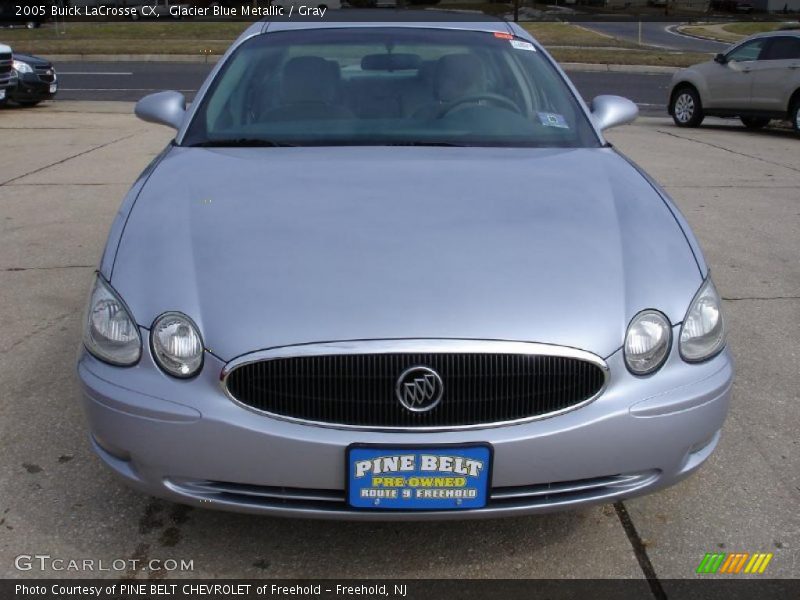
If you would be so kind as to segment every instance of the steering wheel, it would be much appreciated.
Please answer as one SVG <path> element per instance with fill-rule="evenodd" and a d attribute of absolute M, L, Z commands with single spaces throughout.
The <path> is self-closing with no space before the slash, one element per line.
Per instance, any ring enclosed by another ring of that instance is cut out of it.
<path fill-rule="evenodd" d="M 504 108 L 510 109 L 518 114 L 522 114 L 520 109 L 515 102 L 506 97 L 499 94 L 489 93 L 481 93 L 462 97 L 442 107 L 435 115 L 436 119 L 442 118 L 459 106 L 472 102 L 479 102 L 483 100 L 493 102 Z"/>

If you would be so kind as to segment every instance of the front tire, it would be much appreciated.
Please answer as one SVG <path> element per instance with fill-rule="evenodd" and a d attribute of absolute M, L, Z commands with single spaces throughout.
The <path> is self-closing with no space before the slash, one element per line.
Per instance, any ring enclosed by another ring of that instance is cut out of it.
<path fill-rule="evenodd" d="M 674 123 L 679 127 L 698 127 L 704 119 L 704 115 L 699 95 L 694 88 L 686 86 L 678 89 L 673 95 L 670 108 Z"/>
<path fill-rule="evenodd" d="M 760 129 L 765 127 L 770 123 L 770 119 L 766 118 L 756 117 L 740 117 L 741 121 L 746 128 L 755 130 L 756 129 Z"/>
<path fill-rule="evenodd" d="M 789 112 L 789 114 L 794 132 L 800 136 L 800 97 L 794 101 L 794 102 Z"/>

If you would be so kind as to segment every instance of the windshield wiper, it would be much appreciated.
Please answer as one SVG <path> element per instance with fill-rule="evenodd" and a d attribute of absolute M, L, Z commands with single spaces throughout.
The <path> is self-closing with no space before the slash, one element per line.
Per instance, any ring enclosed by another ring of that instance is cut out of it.
<path fill-rule="evenodd" d="M 231 138 L 227 139 L 209 140 L 189 145 L 191 147 L 295 147 L 294 144 L 272 140 L 259 138 Z"/>
<path fill-rule="evenodd" d="M 441 147 L 469 147 L 469 144 L 441 141 L 410 141 L 406 142 L 388 142 L 379 145 L 392 146 L 418 146 Z"/>

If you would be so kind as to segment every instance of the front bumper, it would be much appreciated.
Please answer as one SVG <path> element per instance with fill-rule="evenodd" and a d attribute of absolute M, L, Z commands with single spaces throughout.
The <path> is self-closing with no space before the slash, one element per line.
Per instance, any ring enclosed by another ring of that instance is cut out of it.
<path fill-rule="evenodd" d="M 194 380 L 175 380 L 157 370 L 145 343 L 141 362 L 132 368 L 107 366 L 82 350 L 78 366 L 94 449 L 107 466 L 134 487 L 146 493 L 188 504 L 237 511 L 301 517 L 377 520 L 458 519 L 532 514 L 641 495 L 672 485 L 698 468 L 710 456 L 718 441 L 728 408 L 734 365 L 727 349 L 708 362 L 690 365 L 682 362 L 675 347 L 666 365 L 655 376 L 636 378 L 625 369 L 621 351 L 607 359 L 611 377 L 604 393 L 592 403 L 565 414 L 528 423 L 491 428 L 440 432 L 388 432 L 347 430 L 293 423 L 250 412 L 228 400 L 220 388 L 219 379 L 224 363 L 207 353 L 203 370 Z M 399 445 L 464 444 L 487 441 L 494 449 L 490 501 L 485 508 L 459 511 L 391 512 L 354 510 L 345 503 L 345 448 L 352 443 Z"/>
<path fill-rule="evenodd" d="M 58 80 L 54 77 L 50 80 L 43 79 L 36 73 L 17 73 L 16 83 L 9 88 L 7 94 L 9 100 L 23 102 L 36 102 L 53 99 L 57 93 L 58 87 Z"/>

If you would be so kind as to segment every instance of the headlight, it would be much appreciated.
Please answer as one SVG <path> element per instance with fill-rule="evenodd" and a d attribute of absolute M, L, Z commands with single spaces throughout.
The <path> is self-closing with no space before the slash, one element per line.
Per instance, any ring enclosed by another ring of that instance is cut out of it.
<path fill-rule="evenodd" d="M 628 327 L 626 335 L 624 349 L 625 361 L 630 371 L 637 375 L 645 375 L 653 372 L 662 366 L 668 355 L 671 344 L 671 329 L 669 321 L 661 312 L 654 310 L 644 310 L 634 317 Z"/>
<path fill-rule="evenodd" d="M 682 358 L 689 362 L 695 362 L 707 359 L 715 355 L 725 346 L 725 327 L 720 298 L 710 278 L 707 278 L 692 301 L 682 324 L 679 345 Z"/>
<path fill-rule="evenodd" d="M 194 376 L 203 364 L 203 346 L 201 337 L 194 323 L 185 315 L 175 312 L 167 312 L 158 317 L 153 324 L 151 331 L 151 342 L 154 357 L 159 366 L 169 374 L 176 377 L 185 378 Z"/>
<path fill-rule="evenodd" d="M 141 354 L 141 340 L 138 328 L 123 302 L 105 281 L 98 275 L 91 293 L 84 324 L 83 342 L 88 351 L 101 360 L 117 365 L 126 366 L 137 363 Z"/>
<path fill-rule="evenodd" d="M 13 60 L 13 69 L 20 73 L 32 73 L 33 71 L 32 67 L 27 63 L 17 60 Z"/>

